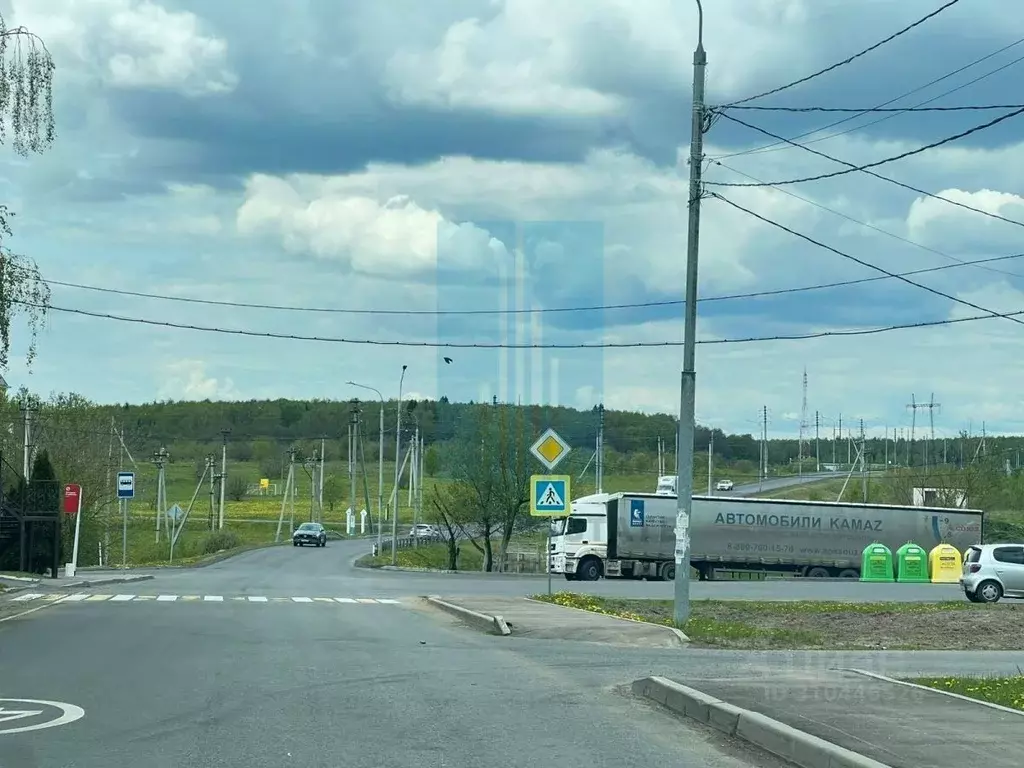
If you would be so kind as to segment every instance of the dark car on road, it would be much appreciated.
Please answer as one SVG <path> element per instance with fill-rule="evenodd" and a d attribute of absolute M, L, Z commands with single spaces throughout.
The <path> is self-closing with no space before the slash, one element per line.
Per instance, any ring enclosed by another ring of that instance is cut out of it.
<path fill-rule="evenodd" d="M 327 538 L 327 533 L 325 527 L 318 523 L 307 522 L 302 524 L 294 531 L 292 536 L 293 546 L 304 546 L 308 544 L 314 544 L 318 547 L 322 547 L 326 546 Z"/>

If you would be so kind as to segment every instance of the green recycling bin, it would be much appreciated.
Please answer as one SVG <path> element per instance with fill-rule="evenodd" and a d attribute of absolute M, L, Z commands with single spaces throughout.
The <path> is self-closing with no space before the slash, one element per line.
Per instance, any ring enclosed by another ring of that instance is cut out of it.
<path fill-rule="evenodd" d="M 874 542 L 864 549 L 862 555 L 861 582 L 895 582 L 892 551 L 882 543 Z"/>
<path fill-rule="evenodd" d="M 930 582 L 928 567 L 928 556 L 924 549 L 912 542 L 907 542 L 896 551 L 896 582 L 925 583 Z"/>

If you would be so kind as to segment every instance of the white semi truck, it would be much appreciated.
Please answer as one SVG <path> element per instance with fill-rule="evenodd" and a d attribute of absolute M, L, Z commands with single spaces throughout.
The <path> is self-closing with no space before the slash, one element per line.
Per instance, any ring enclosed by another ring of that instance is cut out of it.
<path fill-rule="evenodd" d="M 962 550 L 981 541 L 983 512 L 975 510 L 886 505 L 695 496 L 688 532 L 690 537 L 690 562 L 701 580 L 713 579 L 715 570 L 792 572 L 811 578 L 859 578 L 862 552 L 870 543 L 881 542 L 894 551 L 909 541 L 928 549 L 946 542 Z M 562 573 L 567 580 L 598 580 L 601 576 L 669 580 L 675 579 L 676 497 L 657 494 L 616 493 L 591 495 L 572 501 L 570 517 L 553 521 L 549 566 L 554 574 Z"/>

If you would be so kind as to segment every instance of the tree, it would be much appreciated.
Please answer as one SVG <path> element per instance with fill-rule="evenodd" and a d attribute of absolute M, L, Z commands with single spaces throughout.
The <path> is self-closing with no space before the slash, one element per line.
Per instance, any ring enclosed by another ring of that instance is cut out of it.
<path fill-rule="evenodd" d="M 33 463 L 31 477 L 27 487 L 27 511 L 31 514 L 53 514 L 54 523 L 33 521 L 29 524 L 28 533 L 29 571 L 35 573 L 45 573 L 51 566 L 54 548 L 54 536 L 59 535 L 57 525 L 68 525 L 62 520 L 61 505 L 62 488 L 45 449 L 38 452 Z"/>
<path fill-rule="evenodd" d="M 470 543 L 482 553 L 484 570 L 491 571 L 494 563 L 493 536 L 499 535 L 499 562 L 503 563 L 510 539 L 521 525 L 529 499 L 528 494 L 531 460 L 528 450 L 529 437 L 525 410 L 513 406 L 485 404 L 468 409 L 447 452 L 448 477 L 465 488 L 458 495 L 477 531 Z M 446 499 L 435 495 L 434 501 L 443 504 Z"/>
<path fill-rule="evenodd" d="M 440 528 L 446 545 L 448 562 L 447 569 L 453 571 L 458 569 L 459 541 L 466 537 L 467 525 L 472 519 L 471 511 L 474 507 L 476 497 L 474 488 L 469 484 L 462 481 L 434 487 L 430 500 L 430 505 L 426 513 L 427 520 Z"/>
<path fill-rule="evenodd" d="M 225 491 L 228 498 L 233 501 L 242 501 L 248 494 L 248 483 L 244 477 L 235 474 L 230 477 Z"/>
<path fill-rule="evenodd" d="M 10 29 L 0 14 L 0 143 L 10 136 L 13 149 L 22 156 L 46 151 L 55 141 L 52 86 L 55 67 L 51 56 L 40 38 L 23 27 Z M 0 369 L 7 369 L 11 340 L 11 322 L 17 315 L 24 315 L 28 323 L 31 339 L 27 353 L 28 364 L 32 363 L 36 354 L 36 340 L 50 305 L 50 290 L 42 277 L 35 261 L 11 251 L 2 241 L 13 236 L 9 221 L 14 214 L 6 205 L 0 204 Z"/>

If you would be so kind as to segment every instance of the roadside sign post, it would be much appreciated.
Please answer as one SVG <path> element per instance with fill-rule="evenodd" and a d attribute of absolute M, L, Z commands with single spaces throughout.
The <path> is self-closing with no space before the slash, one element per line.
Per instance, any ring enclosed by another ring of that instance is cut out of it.
<path fill-rule="evenodd" d="M 567 475 L 532 475 L 530 481 L 530 514 L 535 517 L 568 518 L 571 508 L 571 477 Z M 551 472 L 572 450 L 568 443 L 552 428 L 548 428 L 530 447 L 530 452 Z M 552 574 L 551 561 L 552 539 L 552 523 L 549 519 L 547 530 L 547 545 L 545 555 L 548 589 L 548 594 L 552 595 Z"/>
<path fill-rule="evenodd" d="M 123 531 L 122 532 L 122 568 L 126 568 L 127 564 L 127 544 L 128 514 L 129 500 L 134 497 L 135 485 L 135 476 L 134 472 L 118 472 L 117 479 L 117 498 L 121 506 Z"/>
<path fill-rule="evenodd" d="M 165 513 L 170 524 L 170 533 L 169 537 L 170 541 L 169 564 L 173 563 L 173 557 L 176 541 L 184 524 L 184 518 L 186 514 L 178 504 L 174 504 Z"/>
<path fill-rule="evenodd" d="M 65 514 L 71 514 L 76 515 L 72 557 L 71 562 L 65 565 L 65 576 L 74 577 L 76 573 L 79 548 L 82 504 L 82 489 L 80 485 L 74 484 L 64 485 L 63 510 Z"/>

